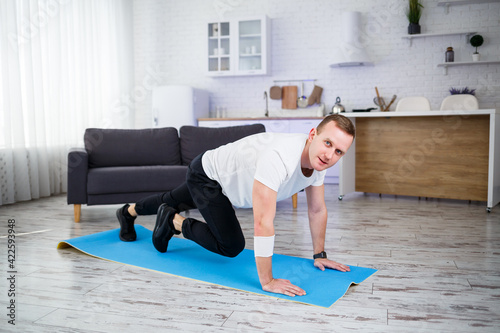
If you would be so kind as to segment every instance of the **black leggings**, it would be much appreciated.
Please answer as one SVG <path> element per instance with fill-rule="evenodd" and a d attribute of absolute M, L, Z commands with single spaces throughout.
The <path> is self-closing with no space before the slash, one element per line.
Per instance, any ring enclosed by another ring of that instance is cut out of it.
<path fill-rule="evenodd" d="M 135 209 L 138 215 L 149 215 L 156 214 L 160 205 L 164 203 L 171 207 L 180 211 L 197 208 L 207 223 L 189 217 L 184 221 L 182 229 L 185 238 L 192 240 L 208 250 L 229 257 L 236 257 L 245 248 L 245 241 L 241 227 L 231 203 L 227 197 L 222 193 L 222 189 L 217 182 L 208 178 L 203 169 L 201 159 L 202 155 L 198 155 L 189 165 L 185 183 L 172 191 L 147 197 L 137 202 Z"/>

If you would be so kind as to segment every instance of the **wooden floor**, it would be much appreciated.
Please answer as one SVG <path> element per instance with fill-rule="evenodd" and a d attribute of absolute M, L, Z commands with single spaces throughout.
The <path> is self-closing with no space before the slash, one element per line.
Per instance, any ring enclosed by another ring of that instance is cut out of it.
<path fill-rule="evenodd" d="M 168 332 L 181 330 L 185 332 L 322 332 L 499 332 L 500 322 L 500 206 L 488 214 L 485 209 L 485 203 L 387 196 L 358 193 L 345 196 L 342 202 L 337 201 L 338 186 L 330 185 L 326 188 L 330 223 L 328 228 L 326 249 L 330 257 L 344 263 L 376 268 L 378 272 L 360 285 L 351 287 L 345 296 L 330 308 L 326 309 L 248 293 L 97 259 L 72 249 L 56 250 L 57 243 L 61 240 L 116 228 L 115 206 L 82 207 L 82 223 L 72 223 L 73 208 L 66 205 L 66 197 L 60 196 L 0 207 L 0 242 L 2 266 L 0 285 L 0 332 Z M 277 238 L 275 252 L 309 258 L 312 254 L 304 192 L 300 193 L 298 210 L 291 209 L 291 199 L 278 203 L 276 226 Z M 8 289 L 12 287 L 7 279 L 7 221 L 15 218 L 16 244 L 15 281 L 16 327 L 8 324 Z M 247 240 L 247 248 L 253 248 L 252 210 L 238 210 Z M 154 217 L 142 217 L 136 222 L 148 228 L 153 229 Z M 193 210 L 190 216 L 199 216 Z"/>

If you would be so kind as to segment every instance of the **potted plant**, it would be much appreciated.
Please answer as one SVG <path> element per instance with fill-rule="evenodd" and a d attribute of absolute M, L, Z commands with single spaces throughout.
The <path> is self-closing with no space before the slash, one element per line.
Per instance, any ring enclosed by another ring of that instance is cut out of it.
<path fill-rule="evenodd" d="M 471 37 L 470 42 L 471 45 L 476 48 L 476 51 L 473 53 L 472 58 L 473 56 L 473 61 L 479 61 L 480 59 L 480 55 L 477 50 L 477 48 L 483 44 L 484 40 L 482 36 L 480 35 L 475 35 Z"/>
<path fill-rule="evenodd" d="M 408 34 L 418 34 L 421 32 L 421 28 L 419 24 L 419 21 L 421 17 L 423 5 L 418 1 L 420 0 L 409 0 L 409 6 L 407 10 L 406 15 L 409 21 L 408 32 Z"/>
<path fill-rule="evenodd" d="M 451 95 L 464 94 L 469 94 L 475 96 L 475 90 L 477 89 L 470 89 L 467 87 L 461 88 L 457 88 L 451 87 L 449 90 L 449 91 Z"/>

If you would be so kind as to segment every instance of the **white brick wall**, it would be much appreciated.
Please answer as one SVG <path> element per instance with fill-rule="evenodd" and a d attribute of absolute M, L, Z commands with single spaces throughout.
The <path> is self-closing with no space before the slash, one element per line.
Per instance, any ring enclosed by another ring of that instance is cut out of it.
<path fill-rule="evenodd" d="M 421 95 L 430 98 L 432 109 L 438 109 L 443 98 L 447 96 L 449 87 L 475 87 L 480 108 L 500 108 L 500 65 L 476 65 L 449 68 L 447 76 L 437 64 L 443 62 L 446 47 L 451 46 L 455 49 L 455 61 L 469 61 L 475 49 L 465 42 L 465 36 L 433 37 L 414 39 L 411 47 L 406 39 L 401 38 L 406 32 L 408 23 L 405 16 L 406 0 L 257 0 L 253 1 L 233 0 L 134 0 L 134 42 L 135 86 L 132 98 L 135 104 L 135 124 L 138 128 L 151 126 L 151 89 L 153 85 L 186 84 L 209 90 L 212 108 L 224 106 L 229 116 L 243 116 L 263 115 L 265 107 L 263 93 L 278 79 L 317 79 L 316 84 L 324 88 L 323 99 L 329 111 L 339 95 L 347 109 L 373 107 L 374 87 L 388 100 L 394 93 L 399 97 Z M 266 13 L 272 20 L 272 70 L 269 76 L 212 78 L 205 76 L 205 49 L 206 24 L 212 20 L 252 16 Z M 474 30 L 483 35 L 485 42 L 479 50 L 484 60 L 500 60 L 500 3 L 490 3 L 453 6 L 446 15 L 444 7 L 437 7 L 437 0 L 423 0 L 422 33 Z M 330 68 L 331 55 L 339 43 L 340 13 L 349 9 L 362 12 L 364 45 L 375 63 L 374 67 Z M 279 108 L 280 101 L 270 101 L 270 108 Z M 306 96 L 312 91 L 312 83 L 307 83 Z"/>

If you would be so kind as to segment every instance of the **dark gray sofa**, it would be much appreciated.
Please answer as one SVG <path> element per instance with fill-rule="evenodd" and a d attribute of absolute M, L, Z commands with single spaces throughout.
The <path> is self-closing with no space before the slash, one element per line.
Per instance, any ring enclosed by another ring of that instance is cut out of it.
<path fill-rule="evenodd" d="M 249 135 L 264 132 L 266 128 L 260 124 L 218 128 L 211 128 L 188 126 L 181 127 L 179 132 L 174 128 L 161 128 L 134 130 L 118 129 L 106 129 L 90 128 L 85 131 L 84 138 L 85 148 L 77 148 L 71 149 L 68 155 L 68 183 L 67 202 L 74 205 L 74 220 L 79 223 L 82 204 L 92 205 L 133 203 L 146 196 L 171 190 L 184 182 L 188 164 L 199 154 Z"/>

